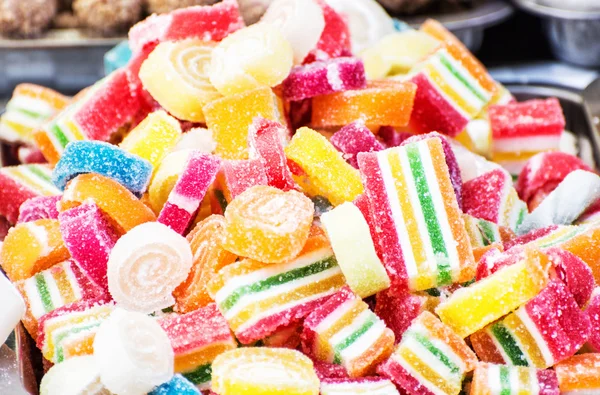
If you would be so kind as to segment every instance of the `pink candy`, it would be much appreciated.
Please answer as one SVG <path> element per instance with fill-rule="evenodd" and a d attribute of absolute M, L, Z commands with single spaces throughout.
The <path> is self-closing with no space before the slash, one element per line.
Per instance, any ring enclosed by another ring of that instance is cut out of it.
<path fill-rule="evenodd" d="M 307 57 L 304 62 L 305 64 L 314 62 L 316 60 L 322 60 L 344 56 L 351 54 L 351 39 L 349 27 L 342 15 L 339 14 L 323 0 L 317 1 L 323 10 L 325 22 L 325 27 L 317 46 Z"/>
<path fill-rule="evenodd" d="M 407 292 L 395 294 L 389 290 L 385 290 L 376 294 L 376 302 L 374 311 L 395 334 L 396 343 L 400 342 L 402 336 L 410 326 L 412 322 L 423 310 L 427 301 L 426 297 L 422 296 L 413 295 Z"/>
<path fill-rule="evenodd" d="M 61 195 L 57 196 L 42 196 L 29 199 L 22 204 L 19 210 L 19 214 L 18 223 L 35 221 L 39 219 L 57 219 L 59 214 L 57 208 L 57 204 L 61 199 Z"/>
<path fill-rule="evenodd" d="M 600 287 L 597 287 L 594 291 L 590 301 L 585 311 L 591 323 L 591 334 L 588 340 L 588 344 L 594 352 L 600 352 Z"/>
<path fill-rule="evenodd" d="M 339 151 L 343 153 L 346 161 L 354 167 L 358 168 L 357 154 L 363 152 L 374 152 L 383 150 L 384 146 L 379 142 L 371 131 L 360 121 L 356 121 L 344 127 L 333 135 L 330 140 L 333 146 Z"/>

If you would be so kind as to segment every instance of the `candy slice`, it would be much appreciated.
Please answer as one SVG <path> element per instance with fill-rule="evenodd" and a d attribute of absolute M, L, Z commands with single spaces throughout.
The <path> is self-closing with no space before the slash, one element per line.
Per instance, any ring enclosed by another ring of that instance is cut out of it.
<path fill-rule="evenodd" d="M 322 10 L 325 24 L 323 31 L 316 46 L 304 60 L 305 64 L 314 62 L 316 60 L 323 60 L 351 55 L 351 40 L 350 29 L 343 15 L 337 12 L 323 0 L 316 0 Z"/>
<path fill-rule="evenodd" d="M 167 334 L 153 318 L 143 314 L 124 310 L 117 308 L 112 313 L 101 325 L 97 332 L 94 342 L 94 355 L 99 371 L 101 380 L 108 390 L 114 393 L 133 394 L 147 393 L 157 386 L 169 381 L 173 375 L 174 365 L 174 352 Z"/>
<path fill-rule="evenodd" d="M 588 340 L 588 346 L 595 352 L 600 352 L 600 287 L 596 287 L 585 310 L 585 312 L 590 320 L 591 326 L 590 336 Z"/>
<path fill-rule="evenodd" d="M 383 144 L 377 139 L 362 121 L 357 121 L 345 126 L 333 135 L 330 139 L 331 144 L 339 151 L 343 153 L 344 157 L 353 167 L 358 168 L 358 161 L 357 157 L 360 152 L 373 152 L 382 151 L 384 148 Z"/>
<path fill-rule="evenodd" d="M 464 376 L 475 368 L 477 361 L 476 356 L 461 338 L 448 327 L 442 323 L 431 313 L 423 312 L 413 323 L 404 335 L 401 342 L 388 360 L 378 368 L 378 373 L 390 379 L 410 395 L 435 394 L 442 393 L 452 395 L 458 395 L 461 390 Z"/>
<path fill-rule="evenodd" d="M 183 375 L 175 374 L 171 380 L 157 387 L 150 392 L 149 395 L 200 395 L 200 391 L 194 386 L 194 384 L 182 376 Z"/>
<path fill-rule="evenodd" d="M 368 307 L 362 300 L 347 287 L 344 287 L 311 313 L 305 320 L 302 336 L 303 350 L 319 360 L 344 366 L 351 377 L 359 377 L 374 373 L 376 366 L 389 357 L 392 351 L 394 342 L 394 334 Z"/>
<path fill-rule="evenodd" d="M 561 363 L 555 366 L 555 370 L 558 381 L 561 394 L 576 394 L 581 393 L 586 394 L 594 394 L 600 391 L 600 353 L 576 355 Z"/>
<path fill-rule="evenodd" d="M 11 98 L 6 105 L 4 114 L 0 118 L 0 139 L 9 143 L 22 143 L 31 144 L 34 142 L 33 137 L 33 133 L 47 121 L 68 105 L 70 99 L 48 88 L 32 84 L 19 84 L 16 87 Z"/>
<path fill-rule="evenodd" d="M 269 186 L 256 186 L 249 189 L 237 197 L 227 208 L 225 215 L 226 236 L 223 244 L 223 248 L 238 255 L 268 263 L 279 263 L 289 260 L 297 255 L 302 249 L 308 237 L 314 213 L 314 207 L 312 201 L 302 194 L 296 191 L 284 192 Z"/>
<path fill-rule="evenodd" d="M 316 62 L 303 66 L 294 67 L 283 83 L 283 95 L 286 100 L 298 101 L 316 96 L 364 88 L 367 84 L 363 62 L 357 58 L 345 57 Z"/>
<path fill-rule="evenodd" d="M 41 196 L 32 198 L 27 200 L 20 206 L 19 213 L 18 223 L 31 222 L 41 219 L 57 219 L 59 214 L 56 205 L 61 199 L 61 195 L 55 196 Z"/>
<path fill-rule="evenodd" d="M 406 126 L 410 119 L 416 92 L 416 85 L 410 82 L 400 82 L 388 80 L 386 81 L 368 81 L 366 88 L 318 96 L 313 99 L 312 118 L 312 126 L 320 128 L 339 126 L 344 126 L 359 119 L 369 126 Z"/>
<path fill-rule="evenodd" d="M 43 219 L 33 222 L 20 224 L 10 229 L 0 248 L 0 263 L 4 271 L 12 281 L 24 280 L 43 270 L 47 269 L 56 264 L 68 259 L 70 255 L 61 235 L 58 220 Z"/>
<path fill-rule="evenodd" d="M 3 302 L 0 312 L 3 318 L 0 327 L 0 340 L 4 345 L 4 343 L 17 325 L 26 312 L 26 306 L 22 296 L 11 282 L 0 271 L 0 298 Z"/>
<path fill-rule="evenodd" d="M 118 306 L 133 311 L 137 311 L 149 314 L 173 305 L 175 301 L 172 295 L 173 290 L 186 279 L 191 268 L 193 259 L 190 246 L 186 239 L 165 225 L 155 222 L 148 222 L 135 227 L 119 239 L 110 253 L 107 272 L 109 289 L 111 294 Z"/>
<path fill-rule="evenodd" d="M 132 57 L 132 52 L 128 41 L 124 40 L 105 53 L 104 58 L 104 71 L 106 75 L 110 74 L 118 69 L 126 66 L 129 62 Z"/>
<path fill-rule="evenodd" d="M 240 342 L 248 344 L 274 333 L 280 328 L 301 320 L 309 314 L 340 288 L 345 285 L 345 280 L 325 235 L 315 234 L 309 238 L 300 254 L 293 260 L 279 264 L 267 264 L 249 260 L 240 261 L 223 268 L 212 278 L 207 287 L 210 294 L 214 299 Z"/>
<path fill-rule="evenodd" d="M 265 162 L 260 158 L 247 160 L 227 160 L 222 162 L 216 180 L 214 193 L 216 193 L 219 199 L 223 197 L 228 204 L 245 191 L 251 187 L 259 185 L 269 185 L 265 166 Z"/>
<path fill-rule="evenodd" d="M 422 290 L 469 280 L 474 276 L 475 266 L 471 248 L 448 172 L 441 141 L 436 137 L 375 153 L 359 153 L 359 165 L 366 191 L 371 203 L 371 208 L 377 231 L 377 238 L 382 248 L 383 261 L 392 280 L 392 288 L 400 289 Z"/>
<path fill-rule="evenodd" d="M 314 130 L 307 128 L 301 128 L 296 133 L 290 143 L 284 150 L 290 164 L 294 165 L 294 178 L 305 190 L 310 196 L 323 196 L 334 205 L 352 201 L 363 192 L 363 188 L 358 171 L 345 162 L 344 158 L 326 138 Z"/>
<path fill-rule="evenodd" d="M 362 298 L 368 297 L 388 288 L 390 284 L 390 280 L 384 267 L 376 253 L 369 227 L 361 212 L 354 204 L 346 202 L 321 216 L 321 221 L 330 241 L 340 267 L 352 291 Z"/>
<path fill-rule="evenodd" d="M 212 384 L 213 390 L 222 395 L 319 395 L 319 381 L 313 369 L 313 362 L 298 351 L 278 348 L 241 348 L 226 352 L 217 357 L 213 365 L 213 377 Z"/>
<path fill-rule="evenodd" d="M 551 370 L 541 370 L 533 368 L 498 365 L 483 363 L 479 363 L 474 373 L 470 394 L 475 395 L 493 395 L 500 394 L 505 395 L 520 394 L 543 395 L 559 395 L 557 375 Z"/>
<path fill-rule="evenodd" d="M 40 395 L 66 394 L 105 394 L 107 391 L 100 381 L 100 376 L 96 362 L 93 356 L 87 355 L 72 358 L 64 362 L 53 366 L 43 377 L 40 386 Z"/>

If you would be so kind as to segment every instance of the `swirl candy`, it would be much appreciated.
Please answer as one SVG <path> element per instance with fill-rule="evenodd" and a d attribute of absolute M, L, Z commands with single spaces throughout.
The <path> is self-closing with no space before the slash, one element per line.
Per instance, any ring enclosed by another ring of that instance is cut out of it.
<path fill-rule="evenodd" d="M 190 246 L 187 240 L 166 226 L 156 222 L 150 222 L 135 227 L 119 239 L 110 253 L 108 264 L 108 283 L 110 292 L 118 306 L 133 311 L 151 313 L 173 305 L 175 301 L 172 295 L 173 290 L 186 279 L 191 268 L 193 259 Z"/>
<path fill-rule="evenodd" d="M 399 393 L 395 386 L 391 381 L 384 378 L 376 377 L 365 377 L 367 378 L 341 379 L 327 379 L 321 380 L 321 386 L 320 395 L 361 395 L 365 394 L 390 395 L 399 395 Z"/>
<path fill-rule="evenodd" d="M 64 362 L 55 365 L 43 376 L 40 388 L 40 395 L 69 394 L 100 394 L 105 395 L 107 391 L 100 381 L 100 377 L 95 358 L 89 355 L 72 358 Z"/>
<path fill-rule="evenodd" d="M 55 196 L 41 196 L 33 198 L 27 200 L 20 206 L 18 223 L 31 222 L 41 219 L 57 219 L 59 214 L 56 206 L 61 199 L 60 194 Z"/>
<path fill-rule="evenodd" d="M 26 312 L 26 306 L 24 301 L 19 292 L 11 282 L 0 271 L 0 300 L 2 300 L 0 311 L 2 318 L 0 325 L 0 342 L 4 343 L 17 325 Z"/>
<path fill-rule="evenodd" d="M 552 370 L 541 370 L 533 368 L 498 365 L 483 363 L 479 363 L 475 370 L 470 395 L 494 395 L 498 394 L 507 395 L 520 394 L 543 395 L 557 395 L 564 392 L 559 392 L 557 376 Z"/>

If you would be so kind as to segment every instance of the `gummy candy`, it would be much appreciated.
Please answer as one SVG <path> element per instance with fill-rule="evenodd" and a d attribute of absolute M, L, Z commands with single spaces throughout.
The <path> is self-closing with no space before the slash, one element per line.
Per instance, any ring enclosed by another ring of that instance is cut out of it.
<path fill-rule="evenodd" d="M 171 380 L 153 389 L 148 395 L 200 395 L 200 391 L 195 387 L 193 383 L 188 380 L 181 375 L 175 374 Z"/>
<path fill-rule="evenodd" d="M 228 204 L 246 190 L 253 186 L 262 185 L 264 186 L 269 185 L 265 166 L 265 162 L 260 158 L 248 160 L 230 160 L 222 161 L 221 166 L 216 181 L 216 189 L 218 189 L 218 193 L 222 194 Z"/>
<path fill-rule="evenodd" d="M 0 312 L 3 318 L 0 327 L 0 341 L 5 342 L 26 312 L 26 308 L 25 303 L 21 295 L 12 283 L 0 271 L 0 297 L 3 302 Z"/>
<path fill-rule="evenodd" d="M 61 199 L 60 194 L 55 196 L 41 196 L 32 198 L 25 201 L 19 208 L 19 217 L 17 223 L 32 222 L 41 219 L 57 219 L 59 214 L 56 206 Z"/>
<path fill-rule="evenodd" d="M 345 126 L 333 135 L 330 139 L 331 144 L 339 151 L 342 152 L 346 161 L 354 167 L 358 169 L 358 162 L 357 157 L 360 152 L 375 152 L 383 150 L 384 146 L 362 122 L 358 121 Z"/>
<path fill-rule="evenodd" d="M 561 394 L 570 393 L 592 393 L 597 392 L 600 388 L 600 353 L 587 354 L 576 355 L 556 365 L 555 370 Z"/>
<path fill-rule="evenodd" d="M 550 395 L 559 395 L 558 381 L 555 373 L 551 370 L 541 370 L 533 368 L 498 365 L 483 363 L 479 363 L 474 373 L 470 394 L 477 395 L 510 394 L 517 393 L 521 394 Z"/>
<path fill-rule="evenodd" d="M 305 64 L 314 62 L 316 60 L 324 60 L 344 56 L 348 56 L 351 52 L 351 37 L 349 27 L 343 15 L 337 12 L 323 0 L 316 0 L 322 10 L 325 24 L 323 31 L 316 46 L 304 60 Z"/>

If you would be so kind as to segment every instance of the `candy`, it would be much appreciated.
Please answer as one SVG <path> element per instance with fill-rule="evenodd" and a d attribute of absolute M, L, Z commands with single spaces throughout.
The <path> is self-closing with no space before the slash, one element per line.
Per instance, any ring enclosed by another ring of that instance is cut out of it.
<path fill-rule="evenodd" d="M 21 295 L 12 283 L 0 271 L 0 299 L 3 301 L 0 313 L 3 317 L 0 326 L 0 342 L 4 343 L 17 325 L 26 312 L 26 305 Z"/>
<path fill-rule="evenodd" d="M 364 89 L 354 90 L 318 96 L 313 99 L 312 118 L 312 126 L 322 128 L 346 125 L 357 120 L 362 120 L 366 125 L 381 126 L 406 126 L 410 118 L 416 93 L 416 85 L 411 82 L 385 81 L 369 81 Z"/>
<path fill-rule="evenodd" d="M 524 259 L 513 265 L 505 267 L 488 277 L 465 288 L 458 289 L 445 301 L 438 306 L 435 311 L 443 322 L 451 328 L 460 336 L 464 338 L 481 329 L 493 321 L 507 314 L 533 298 L 545 287 L 548 278 L 540 263 L 539 258 L 528 252 Z M 479 302 L 483 300 L 487 301 L 484 305 Z"/>
<path fill-rule="evenodd" d="M 261 185 L 265 186 L 269 184 L 266 172 L 265 163 L 261 158 L 248 160 L 227 160 L 222 162 L 216 181 L 216 189 L 219 191 L 213 191 L 222 195 L 226 202 L 228 204 L 246 190 L 253 186 Z"/>
<path fill-rule="evenodd" d="M 351 53 L 351 39 L 349 27 L 345 20 L 343 15 L 337 12 L 323 0 L 316 0 L 322 10 L 325 24 L 323 32 L 316 46 L 304 60 L 304 63 L 311 63 L 317 60 L 323 60 L 342 56 L 346 56 Z"/>
<path fill-rule="evenodd" d="M 221 94 L 228 96 L 263 87 L 273 87 L 279 84 L 288 76 L 293 64 L 293 51 L 291 45 L 277 27 L 270 24 L 262 23 L 245 28 L 231 34 L 222 41 L 214 48 L 210 65 L 208 71 L 210 81 Z"/>
<path fill-rule="evenodd" d="M 544 252 L 553 266 L 556 275 L 567 287 L 580 307 L 583 307 L 590 300 L 594 287 L 595 282 L 593 273 L 589 266 L 579 258 L 570 252 L 557 248 L 548 248 Z"/>
<path fill-rule="evenodd" d="M 153 211 L 158 215 L 166 203 L 171 192 L 188 162 L 190 154 L 192 150 L 186 149 L 173 152 L 167 155 L 156 170 L 148 189 L 148 200 Z"/>
<path fill-rule="evenodd" d="M 286 100 L 298 101 L 316 96 L 329 94 L 351 90 L 355 90 L 363 88 L 367 85 L 364 66 L 361 60 L 356 58 L 345 57 L 316 62 L 303 66 L 294 67 L 287 78 L 283 82 L 283 95 Z"/>
<path fill-rule="evenodd" d="M 227 208 L 225 215 L 226 222 L 225 226 L 226 236 L 223 242 L 223 248 L 238 255 L 268 263 L 279 263 L 289 260 L 297 255 L 303 247 L 308 237 L 314 213 L 314 207 L 312 201 L 302 194 L 296 191 L 284 192 L 269 186 L 256 186 L 247 190 L 236 198 Z"/>
<path fill-rule="evenodd" d="M 119 183 L 109 178 L 96 174 L 82 174 L 73 179 L 66 188 L 62 199 L 58 205 L 59 211 L 64 211 L 80 205 L 85 202 L 93 202 L 108 216 L 111 222 L 119 233 L 125 233 L 140 224 L 151 221 L 156 219 L 152 211 L 139 200 L 129 191 Z"/>
<path fill-rule="evenodd" d="M 211 372 L 211 364 L 216 357 L 226 351 L 236 348 L 237 344 L 230 331 L 226 321 L 218 310 L 215 304 L 211 304 L 205 307 L 183 315 L 171 315 L 159 320 L 160 325 L 168 335 L 175 354 L 175 372 L 181 373 L 186 378 L 203 390 L 210 388 Z"/>
<path fill-rule="evenodd" d="M 119 307 L 148 314 L 173 305 L 175 301 L 172 295 L 173 290 L 186 279 L 191 268 L 193 259 L 190 246 L 187 240 L 166 226 L 156 222 L 148 222 L 135 227 L 119 239 L 110 253 L 107 272 L 109 289 L 112 296 Z"/>
<path fill-rule="evenodd" d="M 565 119 L 558 98 L 543 100 L 533 100 L 525 102 L 491 106 L 488 111 L 493 139 L 493 160 L 502 165 L 514 174 L 518 174 L 526 161 L 538 152 L 558 149 L 561 135 L 565 127 Z"/>
<path fill-rule="evenodd" d="M 344 287 L 311 313 L 305 320 L 302 336 L 303 350 L 320 360 L 344 366 L 351 377 L 358 377 L 367 375 L 374 372 L 377 365 L 389 357 L 392 351 L 394 342 L 394 334 L 368 307 L 368 305 L 364 302 L 347 287 Z"/>
<path fill-rule="evenodd" d="M 385 148 L 362 121 L 356 121 L 344 127 L 334 134 L 330 139 L 331 144 L 339 151 L 343 153 L 344 157 L 353 167 L 358 168 L 358 164 L 357 155 L 362 152 L 375 152 L 383 150 Z"/>
<path fill-rule="evenodd" d="M 433 314 L 424 311 L 413 323 L 403 336 L 402 340 L 390 358 L 378 368 L 378 373 L 389 378 L 409 394 L 415 395 L 444 393 L 458 395 L 460 391 L 465 374 L 473 370 L 477 362 L 475 355 L 461 338 L 448 327 L 440 322 Z"/>
<path fill-rule="evenodd" d="M 114 393 L 131 394 L 140 394 L 150 392 L 154 387 L 169 381 L 173 375 L 174 367 L 174 353 L 167 335 L 157 322 L 152 318 L 140 313 L 127 311 L 117 308 L 112 313 L 101 325 L 96 334 L 93 347 L 94 355 L 99 371 L 102 384 L 110 391 Z"/>
<path fill-rule="evenodd" d="M 204 105 L 221 97 L 221 95 L 210 82 L 208 72 L 215 44 L 196 39 L 192 40 L 169 42 L 163 42 L 157 46 L 143 63 L 139 75 L 144 87 L 160 105 L 179 119 L 196 122 L 204 122 L 205 118 L 202 109 Z M 173 91 L 177 91 L 178 95 L 173 95 Z"/>
<path fill-rule="evenodd" d="M 27 200 L 20 206 L 19 213 L 18 223 L 31 222 L 41 219 L 57 219 L 58 217 L 57 203 L 61 200 L 61 195 L 55 196 L 41 196 L 32 198 Z"/>
<path fill-rule="evenodd" d="M 89 355 L 72 358 L 59 364 L 55 365 L 43 376 L 40 387 L 40 395 L 67 394 L 103 394 L 106 390 L 100 381 L 98 369 L 94 357 Z"/>
<path fill-rule="evenodd" d="M 592 394 L 597 393 L 600 389 L 600 354 L 584 354 L 574 356 L 567 360 L 555 366 L 555 370 L 558 381 L 561 394 L 571 394 L 584 393 Z"/>
<path fill-rule="evenodd" d="M 140 195 L 147 189 L 152 173 L 152 164 L 139 156 L 131 154 L 111 144 L 95 141 L 76 141 L 67 146 L 61 158 L 55 167 L 52 175 L 53 183 L 63 191 L 68 182 L 80 174 L 95 173 L 111 178 L 124 186 L 135 194 Z"/>
<path fill-rule="evenodd" d="M 559 395 L 558 381 L 555 373 L 551 370 L 541 370 L 533 368 L 488 364 L 480 362 L 475 370 L 470 395 L 493 395 L 500 394 L 504 395 L 521 394 L 544 395 Z"/>
<path fill-rule="evenodd" d="M 149 395 L 200 395 L 199 390 L 189 381 L 181 375 L 175 374 L 171 380 L 166 383 L 160 385 L 150 392 Z"/>
<path fill-rule="evenodd" d="M 591 349 L 595 352 L 600 352 L 600 287 L 594 288 L 594 290 L 588 305 L 587 305 L 585 312 L 589 319 L 591 324 L 590 336 L 588 340 L 588 344 Z"/>
<path fill-rule="evenodd" d="M 20 224 L 10 229 L 0 250 L 0 262 L 4 271 L 12 281 L 24 280 L 43 270 L 47 269 L 56 264 L 68 259 L 70 255 L 62 239 L 58 220 L 43 219 L 33 222 Z"/>
<path fill-rule="evenodd" d="M 389 380 L 377 377 L 366 377 L 368 378 L 346 379 L 329 379 L 321 380 L 321 395 L 356 395 L 367 394 L 390 395 L 400 395 L 394 384 Z"/>
<path fill-rule="evenodd" d="M 506 227 L 514 231 L 521 225 L 527 213 L 527 207 L 525 203 L 520 200 L 512 184 L 512 180 L 509 174 L 501 169 L 497 169 L 488 172 L 463 184 L 462 193 L 464 212 L 472 216 L 492 222 L 501 226 Z"/>
<path fill-rule="evenodd" d="M 468 236 L 472 246 L 475 259 L 476 262 L 480 262 L 481 257 L 488 251 L 496 247 L 502 246 L 502 237 L 500 233 L 500 229 L 498 225 L 494 223 L 473 217 L 467 214 L 463 214 L 463 219 Z"/>
<path fill-rule="evenodd" d="M 224 267 L 212 278 L 207 287 L 210 294 L 214 299 L 240 342 L 248 344 L 274 333 L 280 328 L 300 320 L 309 314 L 340 288 L 345 285 L 345 280 L 325 236 L 318 234 L 311 236 L 298 256 L 291 261 L 279 264 L 267 264 L 249 260 L 243 260 Z"/>
<path fill-rule="evenodd" d="M 390 280 L 384 267 L 377 255 L 370 232 L 369 227 L 361 212 L 354 204 L 346 202 L 321 216 L 321 221 L 330 241 L 340 267 L 352 291 L 362 298 L 370 296 L 390 287 Z"/>
<path fill-rule="evenodd" d="M 501 363 L 520 366 L 531 366 L 543 369 L 551 366 L 571 356 L 585 344 L 590 333 L 590 322 L 587 316 L 583 313 L 565 285 L 560 280 L 552 280 L 543 291 L 520 308 L 503 319 L 474 334 L 470 338 L 472 344 L 480 359 L 487 362 Z"/>
<path fill-rule="evenodd" d="M 328 142 L 326 138 L 314 130 L 307 128 L 301 128 L 296 132 L 289 145 L 284 149 L 289 162 L 294 165 L 294 178 L 305 190 L 311 196 L 319 195 L 324 197 L 335 206 L 345 202 L 352 201 L 363 192 L 363 188 L 359 173 L 347 163 L 333 145 Z"/>
<path fill-rule="evenodd" d="M 224 159 L 246 159 L 248 154 L 248 131 L 253 122 L 254 118 L 258 116 L 280 122 L 283 109 L 281 102 L 269 88 L 260 88 L 214 101 L 203 107 L 207 125 L 213 132 L 217 144 L 216 153 Z"/>
<path fill-rule="evenodd" d="M 319 381 L 313 369 L 313 364 L 311 360 L 296 350 L 269 348 L 241 348 L 226 352 L 217 357 L 213 365 L 213 377 L 212 384 L 213 390 L 221 395 L 319 395 Z"/>
<path fill-rule="evenodd" d="M 158 218 L 158 222 L 167 225 L 178 233 L 183 234 L 190 225 L 197 213 L 201 203 L 208 189 L 215 179 L 220 165 L 220 160 L 216 157 L 196 151 L 192 151 L 189 155 L 187 163 L 170 193 L 165 204 L 162 209 Z"/>
<path fill-rule="evenodd" d="M 132 52 L 128 41 L 124 40 L 115 46 L 104 55 L 104 71 L 106 75 L 110 74 L 118 69 L 127 65 L 132 57 Z"/>
<path fill-rule="evenodd" d="M 421 290 L 470 280 L 474 275 L 475 265 L 468 237 L 451 183 L 440 139 L 432 138 L 376 153 L 359 154 L 359 166 L 367 194 L 371 202 L 371 208 L 383 254 L 383 261 L 392 281 L 392 287 L 402 289 Z"/>
<path fill-rule="evenodd" d="M 0 139 L 10 143 L 20 143 L 33 144 L 33 132 L 44 124 L 43 123 L 52 117 L 68 105 L 69 99 L 59 93 L 47 88 L 32 84 L 18 84 L 15 89 L 12 97 L 6 104 L 5 112 L 0 118 Z"/>

